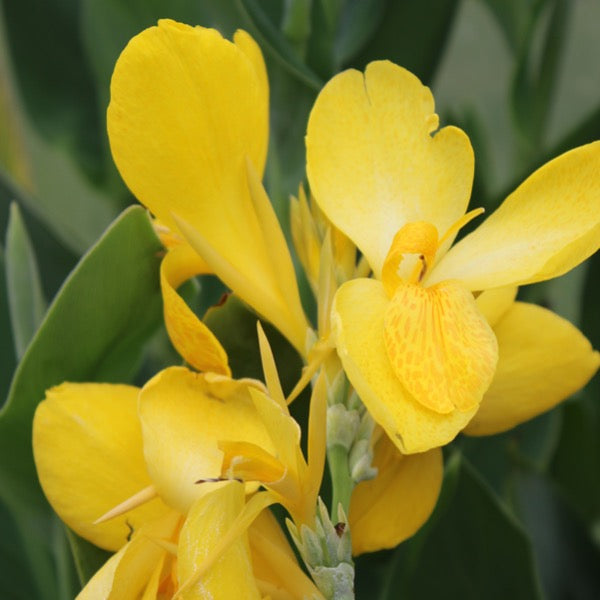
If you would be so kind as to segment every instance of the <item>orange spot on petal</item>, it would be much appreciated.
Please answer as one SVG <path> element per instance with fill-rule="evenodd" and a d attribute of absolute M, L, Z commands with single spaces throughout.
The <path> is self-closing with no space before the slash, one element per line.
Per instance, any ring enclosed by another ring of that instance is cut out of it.
<path fill-rule="evenodd" d="M 384 323 L 384 337 L 386 350 L 394 372 L 404 386 L 420 404 L 438 413 L 448 413 L 454 410 L 467 411 L 476 406 L 489 386 L 495 371 L 498 355 L 497 341 L 492 330 L 477 308 L 472 294 L 456 282 L 446 281 L 428 288 L 402 281 L 398 286 L 387 308 Z"/>

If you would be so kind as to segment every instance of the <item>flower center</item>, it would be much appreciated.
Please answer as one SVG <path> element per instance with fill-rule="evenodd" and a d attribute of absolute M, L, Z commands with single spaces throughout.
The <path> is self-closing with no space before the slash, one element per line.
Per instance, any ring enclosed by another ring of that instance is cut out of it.
<path fill-rule="evenodd" d="M 399 284 L 404 281 L 414 284 L 418 284 L 422 281 L 426 274 L 433 266 L 438 250 L 450 237 L 454 235 L 471 220 L 484 212 L 484 208 L 479 208 L 466 213 L 451 226 L 440 239 L 437 228 L 429 222 L 421 221 L 407 223 L 395 235 L 383 265 L 382 274 L 382 281 L 387 294 L 391 298 Z M 413 256 L 417 258 L 408 277 L 402 277 L 399 273 L 400 263 L 406 259 L 406 255 Z"/>

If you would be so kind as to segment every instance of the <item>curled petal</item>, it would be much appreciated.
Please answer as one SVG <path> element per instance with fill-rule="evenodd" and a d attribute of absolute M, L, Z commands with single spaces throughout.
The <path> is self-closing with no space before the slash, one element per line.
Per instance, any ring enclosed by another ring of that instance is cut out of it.
<path fill-rule="evenodd" d="M 405 224 L 412 221 L 426 221 L 434 224 L 442 235 L 466 210 L 472 183 L 474 163 L 473 153 L 467 136 L 457 128 L 447 127 L 432 136 L 439 124 L 430 90 L 408 71 L 387 61 L 369 63 L 364 75 L 356 70 L 345 71 L 332 79 L 320 93 L 310 115 L 307 133 L 307 171 L 311 189 L 319 205 L 328 218 L 361 249 L 378 278 L 395 233 Z"/>
<path fill-rule="evenodd" d="M 600 364 L 600 354 L 593 350 L 589 341 L 571 323 L 548 310 L 531 304 L 516 302 L 494 327 L 499 343 L 499 359 L 497 371 L 490 387 L 484 396 L 479 410 L 465 429 L 465 433 L 472 435 L 488 435 L 505 431 L 550 409 L 585 385 L 596 372 Z"/>
<path fill-rule="evenodd" d="M 272 450 L 272 444 L 248 392 L 250 385 L 260 385 L 212 374 L 198 374 L 181 367 L 172 367 L 161 372 L 148 382 L 141 391 L 139 401 L 139 416 L 142 427 L 144 454 L 148 471 L 159 494 L 168 504 L 185 514 L 196 499 L 205 493 L 206 487 L 196 481 L 220 477 L 223 454 L 218 447 L 218 440 L 234 440 L 250 442 L 268 450 Z"/>
<path fill-rule="evenodd" d="M 338 353 L 349 379 L 377 423 L 381 425 L 401 452 L 408 454 L 423 452 L 451 441 L 476 412 L 477 407 L 466 411 L 452 410 L 446 414 L 441 414 L 429 409 L 414 399 L 399 380 L 387 355 L 384 337 L 384 319 L 389 300 L 381 282 L 370 279 L 355 279 L 342 285 L 336 295 L 332 312 L 332 320 Z"/>
<path fill-rule="evenodd" d="M 373 465 L 379 470 L 375 479 L 359 483 L 352 494 L 349 517 L 354 555 L 394 547 L 414 534 L 430 516 L 435 506 L 440 492 L 443 475 L 443 461 L 441 449 L 435 448 L 425 453 L 406 456 L 401 454 L 384 433 L 375 446 Z"/>
<path fill-rule="evenodd" d="M 136 530 L 144 523 L 164 514 L 170 510 L 159 499 L 155 499 L 121 516 L 101 524 L 93 525 L 94 521 L 111 509 L 152 483 L 146 469 L 142 448 L 142 438 L 137 413 L 138 388 L 124 385 L 64 383 L 47 391 L 45 400 L 38 405 L 33 424 L 33 448 L 38 475 L 46 496 L 61 519 L 82 537 L 105 549 L 116 551 L 126 543 L 132 529 Z"/>
<path fill-rule="evenodd" d="M 169 249 L 161 264 L 160 275 L 164 309 L 165 324 L 171 340 L 176 349 L 187 362 L 200 371 L 209 371 L 226 375 L 231 374 L 228 364 L 228 359 L 224 349 L 211 331 L 193 312 L 177 292 L 177 287 L 195 275 L 209 273 L 212 269 L 186 244 L 180 244 Z"/>

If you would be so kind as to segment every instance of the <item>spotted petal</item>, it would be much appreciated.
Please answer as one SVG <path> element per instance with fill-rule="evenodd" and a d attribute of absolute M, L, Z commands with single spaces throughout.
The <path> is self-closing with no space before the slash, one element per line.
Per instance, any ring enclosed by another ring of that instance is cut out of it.
<path fill-rule="evenodd" d="M 405 454 L 422 452 L 449 443 L 477 411 L 477 406 L 464 412 L 454 409 L 444 415 L 429 409 L 414 399 L 398 378 L 388 358 L 384 338 L 384 319 L 389 300 L 381 282 L 370 279 L 355 279 L 342 285 L 335 296 L 332 312 L 332 322 L 338 353 L 349 379 L 377 423 L 383 427 L 396 446 Z"/>

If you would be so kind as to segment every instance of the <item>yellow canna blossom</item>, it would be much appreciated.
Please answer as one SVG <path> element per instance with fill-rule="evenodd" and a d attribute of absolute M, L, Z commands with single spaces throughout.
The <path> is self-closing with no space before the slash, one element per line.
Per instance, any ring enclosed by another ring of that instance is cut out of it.
<path fill-rule="evenodd" d="M 421 452 L 447 443 L 473 419 L 472 433 L 486 433 L 506 428 L 542 412 L 588 381 L 597 369 L 600 359 L 580 333 L 543 309 L 509 301 L 502 310 L 492 298 L 494 319 L 488 319 L 481 305 L 491 290 L 541 281 L 565 273 L 592 254 L 600 244 L 600 143 L 589 144 L 560 156 L 535 172 L 474 232 L 450 247 L 460 228 L 483 211 L 477 210 L 465 214 L 471 190 L 474 160 L 468 137 L 456 127 L 439 128 L 431 93 L 413 74 L 385 60 L 369 64 L 364 75 L 351 69 L 333 78 L 322 90 L 310 115 L 307 134 L 307 170 L 312 193 L 328 219 L 354 242 L 367 259 L 376 278 L 358 278 L 341 285 L 334 298 L 331 319 L 337 350 L 347 375 L 371 414 L 403 453 Z M 559 346 L 573 350 L 573 360 L 552 360 L 555 377 L 543 379 L 549 369 L 544 363 Z M 550 344 L 552 349 L 540 352 L 516 351 L 524 341 L 528 346 Z M 557 381 L 565 379 L 558 389 L 549 391 Z M 512 400 L 508 397 L 517 387 L 521 390 Z M 545 326 L 536 339 L 535 327 Z M 525 327 L 529 318 L 537 325 Z"/>
<path fill-rule="evenodd" d="M 268 145 L 268 82 L 262 54 L 254 40 L 244 31 L 237 31 L 231 43 L 214 30 L 186 25 L 163 19 L 157 24 L 131 39 L 116 63 L 111 83 L 111 99 L 107 114 L 110 147 L 117 167 L 132 193 L 157 217 L 162 237 L 169 249 L 160 271 L 166 327 L 176 348 L 193 367 L 210 362 L 212 372 L 230 375 L 223 348 L 175 292 L 177 286 L 193 275 L 212 272 L 260 314 L 275 325 L 302 355 L 305 351 L 308 324 L 301 305 L 292 261 L 275 213 L 261 183 Z"/>
<path fill-rule="evenodd" d="M 320 597 L 313 583 L 302 573 L 280 528 L 265 508 L 275 500 L 264 492 L 256 494 L 246 503 L 245 496 L 257 488 L 256 484 L 241 485 L 237 481 L 197 484 L 199 477 L 218 480 L 224 455 L 218 448 L 218 436 L 252 442 L 268 450 L 273 448 L 248 390 L 263 388 L 259 382 L 232 380 L 221 375 L 201 375 L 182 368 L 172 368 L 159 374 L 141 390 L 132 386 L 101 384 L 66 384 L 50 389 L 35 413 L 33 433 L 34 455 L 42 488 L 57 514 L 78 534 L 102 548 L 116 552 L 83 589 L 80 598 L 140 597 L 147 598 L 230 598 L 241 592 L 252 597 L 293 598 Z"/>

